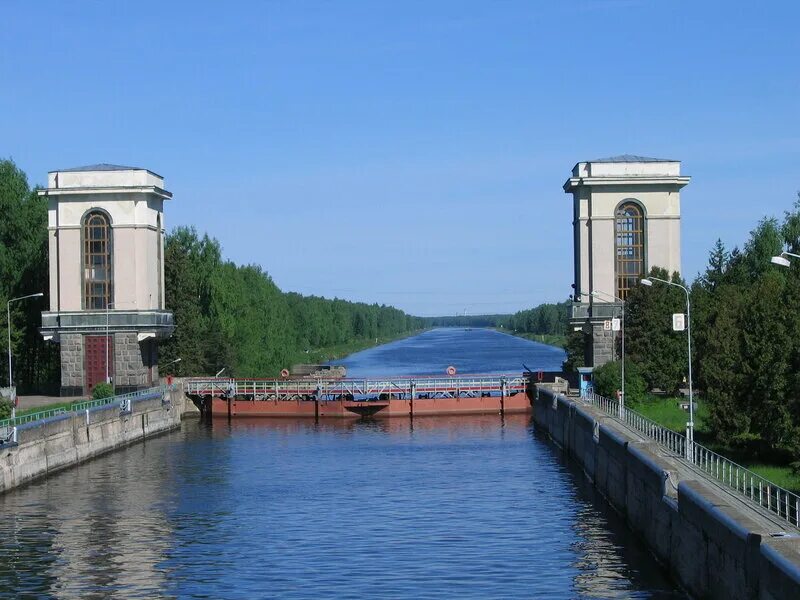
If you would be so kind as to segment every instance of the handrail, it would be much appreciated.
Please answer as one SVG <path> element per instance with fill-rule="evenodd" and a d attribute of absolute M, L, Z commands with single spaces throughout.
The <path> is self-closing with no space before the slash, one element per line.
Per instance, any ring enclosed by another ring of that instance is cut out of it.
<path fill-rule="evenodd" d="M 439 376 L 409 377 L 410 376 L 347 378 L 260 379 L 193 378 L 183 381 L 186 394 L 207 395 L 219 394 L 225 397 L 242 396 L 255 399 L 288 399 L 346 395 L 361 396 L 373 396 L 377 394 L 402 394 L 409 395 L 413 393 L 456 396 L 483 393 L 517 393 L 527 390 L 528 378 L 521 374 L 501 375 L 467 375 L 447 377 Z"/>
<path fill-rule="evenodd" d="M 675 457 L 691 465 L 692 468 L 713 479 L 794 526 L 800 528 L 800 495 L 790 491 L 696 442 L 688 444 L 686 436 L 665 427 L 627 407 L 621 407 L 618 402 L 589 391 L 582 399 L 659 444 Z"/>
<path fill-rule="evenodd" d="M 11 438 L 14 431 L 19 425 L 35 422 L 61 415 L 84 413 L 88 410 L 101 406 L 116 405 L 129 408 L 131 402 L 161 396 L 162 398 L 168 389 L 175 389 L 168 386 L 160 386 L 100 399 L 73 403 L 68 407 L 61 407 L 30 413 L 7 419 L 0 420 L 0 442 Z"/>
<path fill-rule="evenodd" d="M 9 428 L 35 421 L 49 418 L 70 412 L 64 407 L 55 408 L 21 415 L 14 418 L 11 418 L 0 420 L 0 429 Z"/>

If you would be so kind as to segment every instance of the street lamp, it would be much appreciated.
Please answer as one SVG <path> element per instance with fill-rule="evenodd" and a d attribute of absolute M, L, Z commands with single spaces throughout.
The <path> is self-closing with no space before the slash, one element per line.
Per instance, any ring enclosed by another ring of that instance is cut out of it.
<path fill-rule="evenodd" d="M 182 358 L 179 357 L 163 365 L 164 369 L 169 366 L 177 363 L 181 362 Z"/>
<path fill-rule="evenodd" d="M 692 374 L 691 333 L 690 298 L 689 290 L 685 286 L 660 278 L 651 276 L 651 277 L 641 279 L 641 283 L 646 286 L 652 286 L 654 281 L 680 288 L 685 292 L 686 298 L 686 307 L 688 358 L 688 374 L 689 396 L 689 421 L 687 424 L 687 458 L 693 462 L 693 445 L 694 423 L 693 416 L 694 412 Z"/>
<path fill-rule="evenodd" d="M 7 319 L 8 341 L 8 372 L 9 388 L 13 388 L 12 360 L 11 337 L 11 329 L 10 304 L 13 302 L 36 297 L 41 297 L 45 294 L 41 293 L 37 293 L 11 299 L 7 301 Z M 12 411 L 11 418 L 15 418 L 16 399 L 12 405 Z"/>
<path fill-rule="evenodd" d="M 789 267 L 791 265 L 791 261 L 785 256 L 792 256 L 790 257 L 800 258 L 800 255 L 784 251 L 779 255 L 773 256 L 771 259 L 771 263 L 781 266 L 785 267 Z"/>
<path fill-rule="evenodd" d="M 621 388 L 620 405 L 619 410 L 620 414 L 620 418 L 624 418 L 625 394 L 625 301 L 620 298 L 610 294 L 596 290 L 592 290 L 591 295 L 593 297 L 604 296 L 614 302 L 619 302 L 621 306 Z"/>

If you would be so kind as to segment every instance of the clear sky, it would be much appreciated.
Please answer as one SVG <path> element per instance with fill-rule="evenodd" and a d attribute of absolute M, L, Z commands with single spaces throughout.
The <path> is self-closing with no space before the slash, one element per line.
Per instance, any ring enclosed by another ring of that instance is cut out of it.
<path fill-rule="evenodd" d="M 512 311 L 567 297 L 572 281 L 571 207 L 561 187 L 577 161 L 624 153 L 678 159 L 693 180 L 683 193 L 683 267 L 690 278 L 702 269 L 715 238 L 740 245 L 762 215 L 779 215 L 793 204 L 800 183 L 800 2 L 594 1 L 392 1 L 114 2 L 5 0 L 0 31 L 0 157 L 12 157 L 35 184 L 44 183 L 47 170 L 104 162 L 146 167 L 163 175 L 175 198 L 167 205 L 167 225 L 192 225 L 220 240 L 227 259 L 263 265 L 282 289 L 395 305 L 418 315 Z"/>

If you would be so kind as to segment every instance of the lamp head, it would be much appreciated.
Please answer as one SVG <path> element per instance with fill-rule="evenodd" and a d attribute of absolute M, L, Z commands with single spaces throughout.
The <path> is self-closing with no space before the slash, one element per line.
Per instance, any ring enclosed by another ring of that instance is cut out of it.
<path fill-rule="evenodd" d="M 43 292 L 40 292 L 35 294 L 31 297 L 42 297 L 44 296 Z"/>
<path fill-rule="evenodd" d="M 771 263 L 781 266 L 785 267 L 789 267 L 791 263 L 787 258 L 782 255 L 778 255 L 771 258 Z"/>
<path fill-rule="evenodd" d="M 643 277 L 640 281 L 641 284 L 649 287 L 653 285 L 653 283 L 650 279 L 644 278 Z"/>

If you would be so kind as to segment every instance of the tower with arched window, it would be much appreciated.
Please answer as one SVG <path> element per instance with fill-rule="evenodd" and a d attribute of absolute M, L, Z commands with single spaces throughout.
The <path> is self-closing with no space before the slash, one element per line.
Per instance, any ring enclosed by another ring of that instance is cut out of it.
<path fill-rule="evenodd" d="M 62 396 L 88 394 L 97 383 L 110 379 L 118 393 L 149 387 L 158 380 L 158 339 L 173 331 L 172 314 L 165 310 L 163 253 L 164 249 L 163 206 L 172 194 L 165 190 L 162 177 L 146 169 L 103 164 L 49 172 L 47 189 L 38 192 L 48 198 L 50 308 L 42 314 L 42 335 L 60 344 Z"/>
<path fill-rule="evenodd" d="M 631 289 L 653 267 L 663 267 L 670 273 L 681 270 L 680 227 L 680 191 L 691 179 L 680 175 L 680 161 L 623 155 L 577 163 L 563 189 L 573 197 L 574 270 L 572 326 L 586 333 L 586 365 L 598 366 L 615 358 L 615 333 L 608 323 L 620 315 L 622 304 Z"/>

